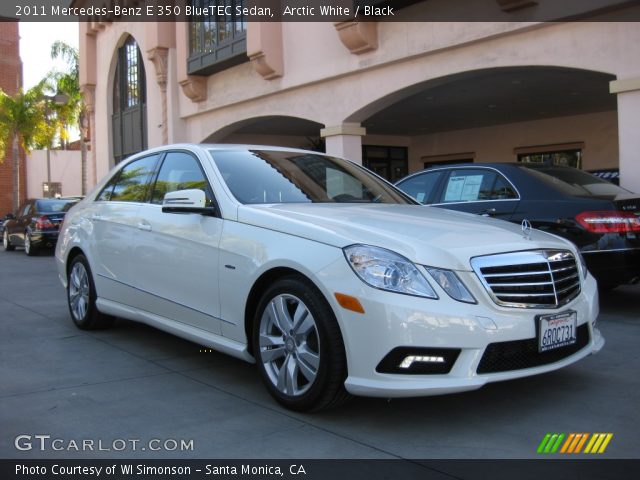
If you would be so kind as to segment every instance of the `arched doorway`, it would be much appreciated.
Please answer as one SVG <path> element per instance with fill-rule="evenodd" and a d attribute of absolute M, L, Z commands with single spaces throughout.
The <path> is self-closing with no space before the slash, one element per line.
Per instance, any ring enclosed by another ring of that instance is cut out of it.
<path fill-rule="evenodd" d="M 449 163 L 490 162 L 550 162 L 594 171 L 603 168 L 617 168 L 617 98 L 609 92 L 609 84 L 616 76 L 602 72 L 551 66 L 517 66 L 468 71 L 428 80 L 399 90 L 370 103 L 346 118 L 346 122 L 356 122 L 366 128 L 367 135 L 362 138 L 364 165 L 392 181 L 398 180 L 393 173 L 403 146 L 408 150 L 409 173 L 420 169 Z"/>
<path fill-rule="evenodd" d="M 320 136 L 320 130 L 324 125 L 311 120 L 295 117 L 279 115 L 271 115 L 251 118 L 239 121 L 225 127 L 209 135 L 202 143 L 229 143 L 266 145 L 301 148 L 319 151 L 324 151 L 324 144 Z"/>
<path fill-rule="evenodd" d="M 114 75 L 113 90 L 112 138 L 114 159 L 116 163 L 131 155 L 147 148 L 146 94 L 146 78 L 144 65 L 141 53 L 134 38 L 128 35 L 123 45 L 117 50 L 117 63 Z"/>

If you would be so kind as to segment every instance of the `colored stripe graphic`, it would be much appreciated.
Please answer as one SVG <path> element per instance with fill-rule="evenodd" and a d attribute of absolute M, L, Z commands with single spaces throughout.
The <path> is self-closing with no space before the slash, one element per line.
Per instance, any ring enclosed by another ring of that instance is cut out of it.
<path fill-rule="evenodd" d="M 588 433 L 571 433 L 567 441 L 563 447 L 560 453 L 566 453 L 570 454 L 579 453 L 583 445 L 588 437 Z"/>
<path fill-rule="evenodd" d="M 567 434 L 561 433 L 546 433 L 537 449 L 537 453 L 542 454 L 553 454 L 557 453 L 564 454 L 577 454 L 581 453 L 590 454 L 600 454 L 604 453 L 613 436 L 613 433 L 571 433 Z M 582 450 L 586 442 L 586 448 Z"/>
<path fill-rule="evenodd" d="M 547 433 L 541 442 L 537 450 L 537 453 L 550 454 L 556 453 L 565 437 L 565 433 Z"/>
<path fill-rule="evenodd" d="M 581 436 L 581 438 L 578 444 L 574 453 L 580 453 L 589 435 L 588 433 L 582 433 Z"/>
<path fill-rule="evenodd" d="M 586 448 L 584 453 L 593 454 L 599 454 L 604 453 L 613 435 L 612 433 L 594 433 Z"/>
<path fill-rule="evenodd" d="M 567 453 L 567 451 L 574 440 L 576 436 L 576 434 L 574 433 L 570 433 L 561 449 L 560 453 Z"/>
<path fill-rule="evenodd" d="M 551 433 L 547 433 L 544 437 L 539 446 L 538 445 L 537 453 L 543 453 L 546 446 L 546 445 L 551 437 Z"/>

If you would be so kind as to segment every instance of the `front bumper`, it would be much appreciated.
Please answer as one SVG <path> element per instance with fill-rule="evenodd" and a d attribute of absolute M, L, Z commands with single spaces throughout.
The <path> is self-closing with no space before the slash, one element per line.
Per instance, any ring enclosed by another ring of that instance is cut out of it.
<path fill-rule="evenodd" d="M 474 305 L 452 300 L 434 281 L 429 281 L 441 299 L 434 300 L 392 293 L 371 288 L 360 281 L 343 261 L 334 263 L 320 273 L 326 297 L 331 302 L 343 334 L 348 366 L 348 377 L 344 385 L 349 392 L 356 395 L 386 397 L 430 396 L 477 389 L 490 382 L 508 380 L 552 371 L 571 364 L 602 348 L 604 340 L 595 326 L 599 311 L 597 287 L 594 279 L 589 275 L 582 285 L 582 292 L 573 300 L 559 309 L 525 309 L 500 307 L 493 302 L 473 272 L 457 272 L 479 303 Z M 480 374 L 477 369 L 489 344 L 517 341 L 536 338 L 535 316 L 566 311 L 576 310 L 578 328 L 589 332 L 583 348 L 555 361 L 534 367 Z M 450 348 L 461 350 L 448 374 L 415 374 L 381 373 L 375 370 L 384 357 L 396 347 L 445 349 Z M 357 297 L 364 308 L 366 314 L 359 314 L 340 307 L 335 300 L 335 291 Z"/>

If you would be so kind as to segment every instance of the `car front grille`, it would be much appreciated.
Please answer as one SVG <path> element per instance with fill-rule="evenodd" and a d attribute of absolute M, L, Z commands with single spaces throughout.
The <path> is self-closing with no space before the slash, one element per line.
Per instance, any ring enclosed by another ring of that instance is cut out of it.
<path fill-rule="evenodd" d="M 477 374 L 485 374 L 517 370 L 536 367 L 556 362 L 572 355 L 587 346 L 589 342 L 589 326 L 585 323 L 576 329 L 576 343 L 568 346 L 542 352 L 538 352 L 538 338 L 523 340 L 492 343 L 485 350 L 477 369 Z"/>
<path fill-rule="evenodd" d="M 477 257 L 471 259 L 471 265 L 496 304 L 503 306 L 521 308 L 557 308 L 573 300 L 580 292 L 580 274 L 576 260 L 571 252 L 560 250 L 535 250 Z"/>

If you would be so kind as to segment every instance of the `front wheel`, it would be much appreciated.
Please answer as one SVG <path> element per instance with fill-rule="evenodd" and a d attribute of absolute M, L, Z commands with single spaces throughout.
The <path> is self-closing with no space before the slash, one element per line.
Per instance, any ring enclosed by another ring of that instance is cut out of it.
<path fill-rule="evenodd" d="M 78 328 L 85 330 L 90 330 L 110 327 L 114 321 L 113 317 L 99 312 L 96 306 L 96 291 L 90 267 L 84 255 L 78 254 L 72 261 L 68 268 L 67 295 L 69 311 L 74 322 Z"/>
<path fill-rule="evenodd" d="M 290 276 L 278 280 L 263 295 L 259 303 L 254 320 L 253 339 L 253 348 L 260 373 L 268 390 L 277 401 L 286 407 L 298 411 L 319 410 L 335 406 L 347 400 L 349 396 L 344 387 L 347 371 L 343 341 L 335 316 L 329 304 L 313 284 L 302 276 Z"/>
<path fill-rule="evenodd" d="M 3 249 L 6 251 L 13 251 L 15 248 L 15 246 L 11 244 L 11 243 L 8 232 L 5 228 L 3 235 Z"/>

